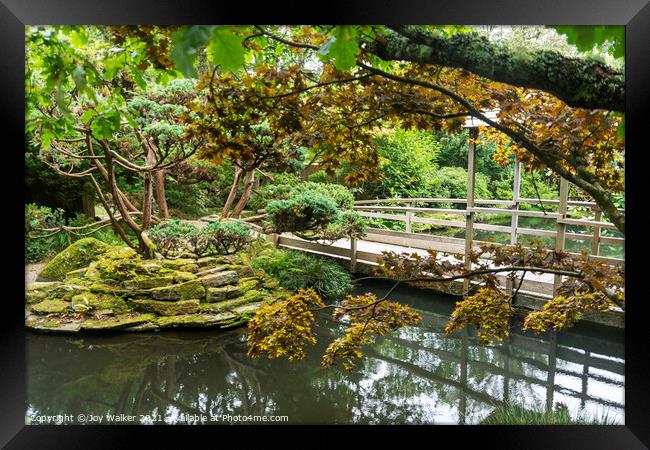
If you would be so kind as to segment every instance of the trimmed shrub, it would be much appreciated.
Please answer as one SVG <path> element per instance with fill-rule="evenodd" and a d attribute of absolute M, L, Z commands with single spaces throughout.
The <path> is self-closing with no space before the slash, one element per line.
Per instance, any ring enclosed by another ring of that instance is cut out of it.
<path fill-rule="evenodd" d="M 350 292 L 352 288 L 352 277 L 348 271 L 335 261 L 327 258 L 296 251 L 279 249 L 274 249 L 270 252 L 262 254 L 253 259 L 252 264 L 255 269 L 261 269 L 276 280 L 284 288 L 294 291 L 301 289 L 314 289 L 324 298 L 332 300 L 337 298 L 341 298 Z"/>
<path fill-rule="evenodd" d="M 275 200 L 269 203 L 266 210 L 274 226 L 277 233 L 314 230 L 332 223 L 338 217 L 339 213 L 336 205 L 333 200 L 318 193 L 312 192 L 304 192 L 291 199 L 287 200 Z"/>

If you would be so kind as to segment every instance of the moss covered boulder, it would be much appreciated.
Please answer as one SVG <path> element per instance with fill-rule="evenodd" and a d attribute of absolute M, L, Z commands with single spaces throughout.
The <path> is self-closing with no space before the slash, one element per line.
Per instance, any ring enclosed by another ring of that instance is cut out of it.
<path fill-rule="evenodd" d="M 150 289 L 149 292 L 154 299 L 159 300 L 169 300 L 171 301 L 193 299 L 201 299 L 205 297 L 205 288 L 200 280 L 194 280 L 183 283 Z"/>
<path fill-rule="evenodd" d="M 45 300 L 32 306 L 31 307 L 31 311 L 37 314 L 42 314 L 46 315 L 53 314 L 60 314 L 66 312 L 72 306 L 70 302 L 62 301 L 64 300 Z"/>
<path fill-rule="evenodd" d="M 130 305 L 134 310 L 142 312 L 155 313 L 161 316 L 172 316 L 190 314 L 199 312 L 200 300 L 183 300 L 174 302 L 143 299 L 129 300 Z"/>
<path fill-rule="evenodd" d="M 38 276 L 38 281 L 51 281 L 64 280 L 68 273 L 82 268 L 87 266 L 101 254 L 105 252 L 110 246 L 94 238 L 84 238 L 75 242 L 54 257 L 45 267 Z"/>
<path fill-rule="evenodd" d="M 198 260 L 188 259 L 169 260 L 161 259 L 144 260 L 129 247 L 106 245 L 93 239 L 85 239 L 73 244 L 52 260 L 57 270 L 56 281 L 35 283 L 25 288 L 26 327 L 34 330 L 53 332 L 113 331 L 136 332 L 156 331 L 161 329 L 226 328 L 244 325 L 262 305 L 289 294 L 263 272 L 251 272 L 246 258 L 235 255 L 202 258 Z"/>

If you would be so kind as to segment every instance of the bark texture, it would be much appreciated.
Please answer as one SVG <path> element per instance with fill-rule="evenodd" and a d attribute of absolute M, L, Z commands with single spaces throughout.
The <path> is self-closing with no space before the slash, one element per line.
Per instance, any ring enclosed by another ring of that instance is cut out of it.
<path fill-rule="evenodd" d="M 543 90 L 552 94 L 571 106 L 592 109 L 602 109 L 621 112 L 625 111 L 625 86 L 624 73 L 616 71 L 599 61 L 581 58 L 571 58 L 554 51 L 515 52 L 503 46 L 492 43 L 485 37 L 474 33 L 459 33 L 449 37 L 407 26 L 395 26 L 390 34 L 366 43 L 365 50 L 385 60 L 404 61 L 465 69 L 477 75 L 496 81 L 516 86 Z"/>

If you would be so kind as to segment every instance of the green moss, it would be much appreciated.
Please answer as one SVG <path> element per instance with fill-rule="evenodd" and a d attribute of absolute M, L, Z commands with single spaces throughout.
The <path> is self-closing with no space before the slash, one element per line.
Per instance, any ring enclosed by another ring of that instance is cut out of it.
<path fill-rule="evenodd" d="M 75 295 L 71 298 L 73 310 L 80 312 L 89 312 L 110 310 L 115 314 L 124 314 L 131 311 L 131 309 L 127 303 L 121 298 L 117 296 L 108 294 L 94 294 L 90 292 Z"/>
<path fill-rule="evenodd" d="M 223 271 L 207 275 L 198 279 L 206 288 L 217 287 L 226 285 L 236 283 L 238 279 L 238 274 L 234 271 Z"/>
<path fill-rule="evenodd" d="M 129 302 L 136 311 L 154 313 L 163 316 L 173 316 L 197 313 L 199 310 L 200 300 L 185 300 L 174 302 L 143 299 L 131 300 Z"/>
<path fill-rule="evenodd" d="M 192 263 L 188 264 L 186 264 L 182 266 L 179 267 L 179 270 L 186 272 L 190 272 L 193 273 L 198 272 L 199 268 L 200 267 L 196 264 Z"/>
<path fill-rule="evenodd" d="M 243 292 L 246 292 L 251 290 L 258 286 L 260 283 L 259 279 L 258 279 L 254 277 L 249 277 L 247 278 L 243 278 L 239 281 L 238 285 L 239 289 Z"/>
<path fill-rule="evenodd" d="M 158 318 L 155 322 L 160 328 L 197 328 L 217 326 L 227 323 L 233 320 L 236 316 L 230 313 L 225 313 L 216 315 L 206 314 L 190 314 Z"/>
<path fill-rule="evenodd" d="M 197 278 L 197 275 L 194 274 L 189 272 L 178 271 L 174 273 L 173 278 L 174 283 L 180 283 L 193 280 Z"/>
<path fill-rule="evenodd" d="M 229 300 L 222 301 L 214 303 L 210 303 L 202 304 L 200 311 L 208 313 L 218 313 L 231 310 L 237 307 L 242 306 L 252 301 L 250 299 L 242 296 Z"/>
<path fill-rule="evenodd" d="M 130 327 L 152 321 L 156 318 L 154 314 L 128 314 L 99 320 L 89 319 L 86 320 L 81 323 L 81 328 L 87 330 L 95 330 L 118 329 Z"/>
<path fill-rule="evenodd" d="M 88 265 L 99 255 L 107 251 L 108 245 L 94 238 L 85 238 L 73 243 L 53 258 L 45 267 L 39 275 L 39 280 L 63 280 L 68 272 L 79 269 Z"/>
<path fill-rule="evenodd" d="M 41 302 L 31 306 L 31 311 L 37 314 L 41 314 L 45 315 L 50 314 L 60 314 L 65 312 L 72 306 L 71 303 L 60 300 L 45 300 Z"/>
<path fill-rule="evenodd" d="M 147 289 L 169 285 L 173 283 L 175 279 L 173 276 L 164 276 L 160 277 L 140 277 L 132 280 L 128 280 L 123 283 L 123 286 L 127 289 Z"/>
<path fill-rule="evenodd" d="M 197 299 L 201 299 L 205 297 L 205 289 L 202 283 L 198 280 L 193 280 L 184 283 L 152 289 L 148 291 L 154 299 L 161 300 L 176 300 Z"/>
<path fill-rule="evenodd" d="M 208 288 L 206 296 L 206 302 L 209 303 L 221 302 L 228 299 L 238 297 L 243 293 L 239 287 L 230 285 L 228 286 L 219 287 L 213 288 Z"/>

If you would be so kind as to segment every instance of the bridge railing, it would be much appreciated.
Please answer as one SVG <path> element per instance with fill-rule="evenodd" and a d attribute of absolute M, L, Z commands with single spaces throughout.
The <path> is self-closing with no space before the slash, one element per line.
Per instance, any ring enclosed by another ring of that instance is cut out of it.
<path fill-rule="evenodd" d="M 466 220 L 456 220 L 448 218 L 440 218 L 422 217 L 417 214 L 429 214 L 433 213 L 462 216 L 466 217 L 471 213 L 510 215 L 512 219 L 510 225 L 497 225 L 472 221 L 472 229 L 507 233 L 511 233 L 511 243 L 517 242 L 517 235 L 524 235 L 557 238 L 561 233 L 557 226 L 555 230 L 518 227 L 518 217 L 530 217 L 554 219 L 557 225 L 587 226 L 593 230 L 590 234 L 563 231 L 564 238 L 568 239 L 591 242 L 590 254 L 600 256 L 600 243 L 624 245 L 625 238 L 613 236 L 603 236 L 601 230 L 606 229 L 617 230 L 612 223 L 600 220 L 603 215 L 595 202 L 566 200 L 566 207 L 587 207 L 593 209 L 595 220 L 571 219 L 556 211 L 532 211 L 519 209 L 520 204 L 540 204 L 560 207 L 560 200 L 536 199 L 521 198 L 514 200 L 493 200 L 475 199 L 474 205 L 489 205 L 494 207 L 485 207 L 477 206 L 461 209 L 429 207 L 415 207 L 417 203 L 442 204 L 467 204 L 468 199 L 450 198 L 391 198 L 386 199 L 356 200 L 353 207 L 362 217 L 385 219 L 404 223 L 405 233 L 416 236 L 424 234 L 435 235 L 435 233 L 413 233 L 413 225 L 419 223 L 447 227 L 466 228 L 468 224 Z M 617 258 L 601 258 L 616 263 L 623 260 Z M 408 206 L 394 206 L 402 204 Z"/>

